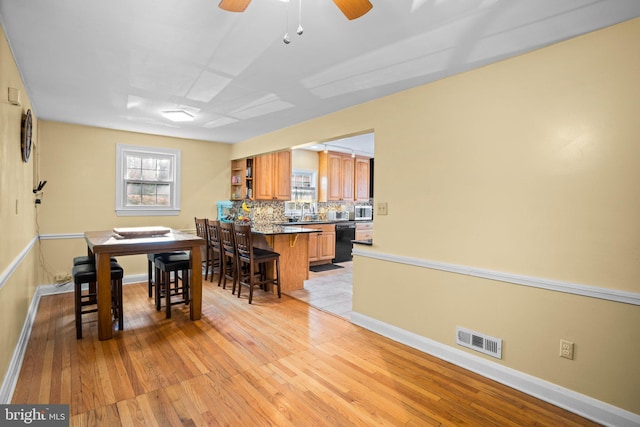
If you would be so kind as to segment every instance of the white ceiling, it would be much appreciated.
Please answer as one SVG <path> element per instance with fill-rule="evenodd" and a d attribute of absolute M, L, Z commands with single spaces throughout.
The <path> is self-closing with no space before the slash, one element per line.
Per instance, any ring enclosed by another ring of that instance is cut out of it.
<path fill-rule="evenodd" d="M 254 0 L 244 13 L 225 12 L 217 7 L 219 0 L 0 0 L 0 18 L 37 116 L 42 119 L 178 137 L 233 143 L 389 94 L 467 70 L 622 21 L 640 16 L 640 0 L 371 0 L 374 8 L 361 18 L 348 22 L 331 0 L 302 0 L 303 35 L 297 36 L 299 1 Z M 194 122 L 174 123 L 160 116 L 161 111 L 181 108 L 195 116 Z M 282 42 L 286 30 L 292 41 L 287 45 Z"/>

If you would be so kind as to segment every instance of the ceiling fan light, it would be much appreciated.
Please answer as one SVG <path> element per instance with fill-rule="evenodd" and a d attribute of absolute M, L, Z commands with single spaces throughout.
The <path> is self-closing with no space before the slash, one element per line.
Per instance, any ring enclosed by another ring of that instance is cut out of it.
<path fill-rule="evenodd" d="M 194 120 L 194 116 L 190 114 L 183 110 L 170 110 L 162 112 L 162 116 L 169 120 L 176 122 L 181 122 L 192 121 Z"/>

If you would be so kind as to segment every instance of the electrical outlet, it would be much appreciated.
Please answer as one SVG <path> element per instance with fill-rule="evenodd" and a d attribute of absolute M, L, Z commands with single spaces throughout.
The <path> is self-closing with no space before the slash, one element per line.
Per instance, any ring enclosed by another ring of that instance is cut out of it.
<path fill-rule="evenodd" d="M 388 215 L 388 206 L 387 202 L 381 202 L 376 204 L 376 214 L 379 215 Z"/>
<path fill-rule="evenodd" d="M 566 358 L 572 360 L 574 359 L 574 343 L 566 340 L 560 340 L 560 357 Z"/>

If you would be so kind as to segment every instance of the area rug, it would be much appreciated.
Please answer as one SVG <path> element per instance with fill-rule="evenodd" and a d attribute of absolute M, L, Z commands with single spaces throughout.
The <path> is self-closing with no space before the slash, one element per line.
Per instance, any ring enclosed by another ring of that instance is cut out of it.
<path fill-rule="evenodd" d="M 309 269 L 310 271 L 315 272 L 321 272 L 343 268 L 342 266 L 335 264 L 323 264 L 325 265 L 311 266 Z"/>

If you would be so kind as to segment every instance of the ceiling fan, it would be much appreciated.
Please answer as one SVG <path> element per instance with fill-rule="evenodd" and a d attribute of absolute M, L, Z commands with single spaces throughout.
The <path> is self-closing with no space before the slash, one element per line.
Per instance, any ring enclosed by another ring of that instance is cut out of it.
<path fill-rule="evenodd" d="M 333 1 L 346 17 L 350 20 L 358 18 L 362 16 L 372 9 L 372 5 L 369 0 L 333 0 Z M 221 0 L 219 6 L 221 9 L 232 12 L 243 12 L 252 0 Z"/>

